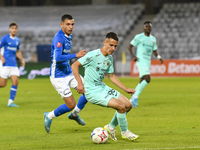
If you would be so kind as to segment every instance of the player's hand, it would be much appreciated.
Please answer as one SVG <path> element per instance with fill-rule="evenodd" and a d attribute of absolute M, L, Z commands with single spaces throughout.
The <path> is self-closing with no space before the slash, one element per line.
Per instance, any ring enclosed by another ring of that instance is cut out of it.
<path fill-rule="evenodd" d="M 86 55 L 87 51 L 86 50 L 83 50 L 79 51 L 77 54 L 76 52 L 76 57 L 81 57 L 85 55 Z"/>
<path fill-rule="evenodd" d="M 131 94 L 132 96 L 135 92 L 135 90 L 131 88 L 127 88 L 125 92 Z"/>
<path fill-rule="evenodd" d="M 5 58 L 2 56 L 3 57 L 0 57 L 3 65 L 5 62 Z"/>
<path fill-rule="evenodd" d="M 84 85 L 82 84 L 78 84 L 77 88 L 77 92 L 80 94 L 84 94 L 85 92 Z"/>
<path fill-rule="evenodd" d="M 136 57 L 133 57 L 133 58 L 134 61 L 138 61 L 140 59 Z"/>
<path fill-rule="evenodd" d="M 164 62 L 162 58 L 159 59 L 161 63 L 162 65 L 163 63 Z"/>
<path fill-rule="evenodd" d="M 21 62 L 21 66 L 24 67 L 25 67 L 25 63 L 23 59 Z"/>

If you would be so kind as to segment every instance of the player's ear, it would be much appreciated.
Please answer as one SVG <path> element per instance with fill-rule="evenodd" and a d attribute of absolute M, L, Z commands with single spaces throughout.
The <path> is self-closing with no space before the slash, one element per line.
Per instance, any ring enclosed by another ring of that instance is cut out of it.
<path fill-rule="evenodd" d="M 63 26 L 63 22 L 60 23 L 61 29 Z"/>
<path fill-rule="evenodd" d="M 104 45 L 106 45 L 106 38 L 104 41 Z"/>

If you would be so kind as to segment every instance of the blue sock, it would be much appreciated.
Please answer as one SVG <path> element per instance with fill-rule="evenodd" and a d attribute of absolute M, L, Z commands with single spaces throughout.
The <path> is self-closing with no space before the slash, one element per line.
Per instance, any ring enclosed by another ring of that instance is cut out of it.
<path fill-rule="evenodd" d="M 55 116 L 57 117 L 67 112 L 71 111 L 72 110 L 68 108 L 66 104 L 63 104 L 61 105 L 56 109 L 54 111 Z"/>
<path fill-rule="evenodd" d="M 87 102 L 87 101 L 84 95 L 81 95 L 78 101 L 77 106 L 81 111 L 83 109 Z"/>
<path fill-rule="evenodd" d="M 9 99 L 13 101 L 14 101 L 14 99 L 16 95 L 17 90 L 17 86 L 12 85 L 10 89 L 10 98 Z"/>

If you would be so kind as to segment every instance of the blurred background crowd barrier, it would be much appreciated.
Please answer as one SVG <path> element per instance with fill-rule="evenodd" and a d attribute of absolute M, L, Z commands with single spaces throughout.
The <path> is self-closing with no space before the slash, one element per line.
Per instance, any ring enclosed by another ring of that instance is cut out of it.
<path fill-rule="evenodd" d="M 20 39 L 21 43 L 20 48 L 24 58 L 27 63 L 42 63 L 49 64 L 45 67 L 50 67 L 50 49 L 52 40 L 55 34 L 60 28 L 60 18 L 65 13 L 71 14 L 75 20 L 75 26 L 73 34 L 72 47 L 72 54 L 84 49 L 88 51 L 103 47 L 103 41 L 107 32 L 113 31 L 119 35 L 119 45 L 116 52 L 113 54 L 115 66 L 115 73 L 117 74 L 134 76 L 133 70 L 134 62 L 131 61 L 131 56 L 128 51 L 129 44 L 136 34 L 143 32 L 143 24 L 147 19 L 153 23 L 152 34 L 157 38 L 158 51 L 164 60 L 171 61 L 177 60 L 182 61 L 196 60 L 194 65 L 199 65 L 200 53 L 200 30 L 199 26 L 200 22 L 200 1 L 189 2 L 186 0 L 181 2 L 177 1 L 166 0 L 161 2 L 157 0 L 153 0 L 147 1 L 143 0 L 123 1 L 112 0 L 94 1 L 85 1 L 86 5 L 84 5 L 84 1 L 81 5 L 60 5 L 48 6 L 42 5 L 46 2 L 47 5 L 48 0 L 39 3 L 43 6 L 14 6 L 10 7 L 9 4 L 13 4 L 17 5 L 18 0 L 5 2 L 3 6 L 0 7 L 0 37 L 1 37 L 9 32 L 8 27 L 9 23 L 14 21 L 19 25 L 19 29 L 17 35 Z M 153 55 L 151 59 L 157 59 Z M 72 63 L 76 60 L 77 59 L 73 59 Z M 4 1 L 0 0 L 0 4 Z M 77 3 L 81 1 L 76 0 Z M 159 72 L 157 75 L 160 76 Z M 199 75 L 199 73 L 194 76 Z"/>

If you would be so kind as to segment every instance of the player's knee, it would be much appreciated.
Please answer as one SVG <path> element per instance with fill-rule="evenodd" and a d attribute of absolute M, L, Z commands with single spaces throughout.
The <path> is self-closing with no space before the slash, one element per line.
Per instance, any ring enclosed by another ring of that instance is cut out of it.
<path fill-rule="evenodd" d="M 72 110 L 73 109 L 75 108 L 75 104 L 71 104 L 67 107 Z"/>
<path fill-rule="evenodd" d="M 149 83 L 150 83 L 150 79 L 146 79 L 146 82 Z"/>
<path fill-rule="evenodd" d="M 121 113 L 125 113 L 126 111 L 126 109 L 124 105 L 119 105 L 118 108 L 118 112 Z"/>
<path fill-rule="evenodd" d="M 150 77 L 149 76 L 145 78 L 146 82 L 149 83 L 150 83 Z"/>
<path fill-rule="evenodd" d="M 14 86 L 18 86 L 19 82 L 18 81 L 16 82 L 13 83 Z"/>
<path fill-rule="evenodd" d="M 8 84 L 5 83 L 2 83 L 1 82 L 0 87 L 4 87 Z"/>
<path fill-rule="evenodd" d="M 132 108 L 132 103 L 129 103 L 126 107 L 126 112 L 130 111 Z"/>
<path fill-rule="evenodd" d="M 3 80 L 1 79 L 0 83 L 0 87 L 5 87 L 7 84 L 7 80 Z"/>
<path fill-rule="evenodd" d="M 150 83 L 150 78 L 151 80 L 150 75 L 146 75 L 144 76 L 140 79 L 140 83 L 144 80 L 148 83 Z"/>

